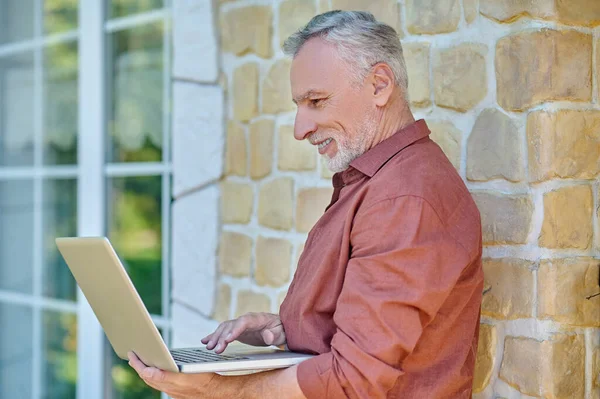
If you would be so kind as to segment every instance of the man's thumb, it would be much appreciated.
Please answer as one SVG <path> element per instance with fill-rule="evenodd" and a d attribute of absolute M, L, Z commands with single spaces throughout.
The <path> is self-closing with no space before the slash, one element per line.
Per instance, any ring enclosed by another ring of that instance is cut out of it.
<path fill-rule="evenodd" d="M 274 341 L 274 335 L 271 331 L 266 329 L 261 332 L 261 335 L 266 345 L 272 345 Z"/>

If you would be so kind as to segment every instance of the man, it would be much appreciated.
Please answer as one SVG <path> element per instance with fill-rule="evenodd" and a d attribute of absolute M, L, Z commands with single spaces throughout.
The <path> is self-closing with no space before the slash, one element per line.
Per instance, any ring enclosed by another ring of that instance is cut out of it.
<path fill-rule="evenodd" d="M 394 30 L 367 13 L 334 11 L 314 17 L 306 27 L 288 38 L 283 49 L 293 56 L 291 75 L 292 94 L 297 107 L 294 136 L 297 140 L 309 140 L 327 160 L 329 168 L 338 173 L 333 176 L 334 193 L 330 205 L 311 231 L 279 315 L 255 312 L 221 324 L 216 331 L 201 341 L 220 354 L 234 339 L 253 345 L 287 345 L 288 349 L 319 355 L 291 368 L 238 377 L 170 374 L 143 365 L 132 355 L 131 363 L 147 383 L 177 398 L 207 397 L 224 398 L 470 398 L 477 343 L 483 280 L 481 265 L 481 230 L 479 213 L 465 185 L 439 147 L 430 138 L 425 121 L 414 121 L 407 100 L 407 80 L 401 45 Z"/>

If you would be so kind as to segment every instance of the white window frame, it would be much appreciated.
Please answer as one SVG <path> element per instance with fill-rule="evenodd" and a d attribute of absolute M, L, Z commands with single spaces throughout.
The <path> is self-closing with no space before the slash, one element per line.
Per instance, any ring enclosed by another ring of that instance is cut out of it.
<path fill-rule="evenodd" d="M 43 297 L 41 279 L 43 269 L 41 252 L 43 235 L 42 226 L 42 184 L 45 179 L 68 178 L 77 179 L 78 210 L 77 217 L 77 236 L 105 236 L 107 228 L 106 180 L 113 177 L 161 176 L 162 182 L 161 204 L 162 228 L 162 316 L 152 316 L 158 328 L 162 328 L 166 343 L 170 343 L 171 332 L 170 309 L 170 274 L 171 176 L 170 116 L 164 108 L 162 161 L 147 163 L 105 163 L 107 104 L 106 70 L 108 57 L 105 44 L 107 34 L 163 20 L 164 31 L 163 42 L 163 103 L 167 109 L 171 101 L 171 46 L 170 37 L 171 3 L 166 0 L 162 9 L 105 21 L 105 2 L 97 0 L 79 0 L 78 30 L 47 36 L 42 36 L 43 16 L 43 0 L 35 0 L 34 22 L 35 34 L 33 39 L 0 45 L 0 57 L 27 51 L 34 51 L 34 165 L 25 167 L 0 167 L 1 181 L 27 179 L 33 182 L 34 207 L 33 246 L 35 250 L 33 260 L 33 295 L 0 290 L 0 301 L 7 304 L 26 305 L 33 309 L 33 324 L 32 399 L 41 398 L 42 369 L 41 314 L 45 309 L 77 315 L 78 329 L 77 358 L 78 362 L 77 399 L 104 399 L 110 397 L 110 377 L 107 373 L 107 348 L 103 332 L 93 312 L 81 291 L 77 291 L 77 302 Z M 49 44 L 70 42 L 78 40 L 78 105 L 79 109 L 78 132 L 78 165 L 64 166 L 43 165 L 43 48 Z"/>

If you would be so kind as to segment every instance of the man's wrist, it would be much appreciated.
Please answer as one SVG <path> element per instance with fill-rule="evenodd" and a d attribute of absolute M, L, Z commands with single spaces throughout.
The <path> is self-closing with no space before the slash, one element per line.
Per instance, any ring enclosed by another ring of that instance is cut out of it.
<path fill-rule="evenodd" d="M 299 398 L 305 398 L 297 382 L 296 373 L 297 365 L 289 368 L 255 373 L 247 375 L 235 376 L 226 376 L 216 375 L 207 388 L 208 397 L 212 399 L 271 399 L 288 398 L 292 399 Z"/>

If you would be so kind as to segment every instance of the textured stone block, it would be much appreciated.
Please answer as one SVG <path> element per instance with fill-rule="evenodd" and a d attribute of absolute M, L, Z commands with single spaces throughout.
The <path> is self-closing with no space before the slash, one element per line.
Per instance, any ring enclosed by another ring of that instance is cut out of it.
<path fill-rule="evenodd" d="M 428 123 L 431 133 L 430 138 L 438 144 L 453 165 L 458 170 L 460 170 L 461 150 L 462 132 L 455 127 L 451 122 L 447 121 L 435 122 Z"/>
<path fill-rule="evenodd" d="M 223 106 L 223 98 L 222 89 L 217 86 L 203 86 L 185 82 L 173 82 L 173 115 L 172 119 L 173 149 L 173 196 L 177 197 L 183 193 L 188 192 L 220 178 L 223 173 L 224 145 Z"/>
<path fill-rule="evenodd" d="M 306 171 L 316 169 L 316 164 L 318 151 L 316 147 L 312 145 L 306 140 L 299 141 L 294 138 L 293 131 L 293 126 L 284 125 L 279 127 L 278 163 L 278 169 L 288 171 Z"/>
<path fill-rule="evenodd" d="M 497 336 L 495 326 L 485 324 L 481 324 L 480 327 L 474 378 L 473 387 L 473 393 L 478 393 L 483 391 L 488 386 L 492 376 L 496 356 Z"/>
<path fill-rule="evenodd" d="M 332 9 L 350 10 L 369 11 L 374 15 L 376 19 L 391 26 L 393 28 L 401 35 L 400 14 L 398 3 L 396 0 L 372 0 L 368 1 L 360 0 L 332 0 Z"/>
<path fill-rule="evenodd" d="M 238 292 L 237 301 L 237 306 L 235 314 L 236 318 L 250 312 L 271 312 L 270 303 L 269 297 L 261 293 L 257 293 L 252 291 L 246 290 L 242 290 Z"/>
<path fill-rule="evenodd" d="M 245 277 L 250 276 L 252 249 L 252 238 L 243 234 L 225 231 L 221 235 L 219 249 L 219 269 L 221 273 L 235 277 Z"/>
<path fill-rule="evenodd" d="M 522 141 L 517 127 L 510 117 L 495 109 L 485 109 L 479 116 L 468 139 L 467 150 L 467 179 L 475 181 L 487 181 L 498 178 L 502 178 L 514 182 L 522 181 L 525 177 Z"/>
<path fill-rule="evenodd" d="M 257 241 L 256 250 L 256 268 L 254 277 L 257 284 L 264 286 L 267 285 L 274 287 L 279 287 L 287 283 L 290 277 L 290 267 L 292 251 L 292 244 L 287 240 L 275 238 L 268 238 L 260 236 Z"/>
<path fill-rule="evenodd" d="M 596 82 L 600 82 L 600 37 L 598 37 L 595 42 L 596 60 L 596 68 L 595 70 Z M 598 83 L 596 84 L 597 88 L 597 98 L 596 103 L 600 102 L 600 84 Z"/>
<path fill-rule="evenodd" d="M 232 98 L 233 106 L 233 114 L 235 119 L 242 122 L 248 121 L 258 115 L 258 98 L 259 76 L 258 63 L 251 62 L 242 65 L 235 69 L 233 73 L 233 94 Z"/>
<path fill-rule="evenodd" d="M 596 27 L 600 25 L 600 3 L 596 0 L 555 0 L 557 17 L 559 21 L 565 24 L 581 26 Z"/>
<path fill-rule="evenodd" d="M 221 183 L 221 219 L 223 223 L 235 223 L 246 224 L 250 221 L 253 209 L 254 194 L 252 185 L 226 181 Z"/>
<path fill-rule="evenodd" d="M 479 13 L 479 0 L 463 0 L 463 5 L 465 17 L 466 22 L 469 24 L 475 21 Z"/>
<path fill-rule="evenodd" d="M 541 232 L 539 238 L 539 245 L 548 248 L 572 248 L 585 249 L 589 248 L 593 234 L 592 220 L 593 210 L 593 200 L 591 187 L 578 185 L 559 189 L 544 194 L 544 218 Z"/>
<path fill-rule="evenodd" d="M 487 46 L 479 44 L 462 44 L 455 47 L 434 52 L 433 63 L 433 74 L 435 103 L 442 107 L 454 109 L 460 112 L 465 112 L 473 108 L 486 97 L 488 84 L 487 79 L 486 62 Z"/>
<path fill-rule="evenodd" d="M 272 54 L 271 40 L 273 31 L 272 12 L 271 6 L 249 6 L 232 9 L 228 12 L 221 15 L 221 40 L 222 50 L 226 52 L 231 52 L 239 56 L 252 52 L 263 58 L 270 58 Z"/>
<path fill-rule="evenodd" d="M 247 173 L 247 147 L 244 129 L 240 125 L 233 121 L 229 121 L 227 125 L 227 133 L 225 151 L 225 174 L 230 175 L 245 176 Z"/>
<path fill-rule="evenodd" d="M 592 378 L 592 382 L 593 392 L 600 394 L 600 344 L 596 344 L 596 347 L 593 352 L 593 357 Z"/>
<path fill-rule="evenodd" d="M 173 74 L 175 78 L 212 83 L 217 81 L 219 74 L 218 56 L 219 52 L 213 15 L 214 15 L 213 2 L 204 0 L 173 0 L 173 7 L 172 25 L 173 33 Z"/>
<path fill-rule="evenodd" d="M 592 36 L 574 31 L 559 31 L 544 29 L 540 31 L 523 32 L 502 38 L 497 43 L 495 60 L 498 102 L 504 109 L 512 111 L 522 111 L 544 102 L 565 100 L 590 102 L 592 97 Z"/>
<path fill-rule="evenodd" d="M 507 259 L 484 259 L 483 266 L 485 281 L 484 293 L 482 303 L 482 314 L 500 319 L 512 319 L 533 317 L 533 300 L 534 293 L 533 288 L 534 278 L 532 270 L 533 264 L 525 260 L 505 258 Z"/>
<path fill-rule="evenodd" d="M 554 20 L 570 25 L 587 26 L 591 27 L 600 25 L 600 3 L 595 0 L 538 0 L 534 1 L 528 0 L 481 0 L 481 13 L 490 18 L 502 22 L 512 22 L 523 16 L 527 16 L 539 19 Z"/>
<path fill-rule="evenodd" d="M 296 230 L 304 233 L 309 232 L 317 221 L 323 214 L 332 197 L 333 192 L 333 188 L 311 188 L 307 189 L 299 190 L 297 201 L 296 222 Z"/>
<path fill-rule="evenodd" d="M 483 241 L 486 245 L 509 244 L 523 244 L 527 241 L 527 237 L 530 229 L 533 209 L 533 205 L 529 196 L 525 195 L 506 196 L 483 192 L 471 193 L 481 213 L 483 236 Z"/>
<path fill-rule="evenodd" d="M 292 34 L 306 25 L 316 14 L 316 10 L 315 3 L 311 1 L 299 0 L 286 0 L 279 5 L 279 16 L 278 27 L 280 46 L 283 46 L 284 41 Z"/>
<path fill-rule="evenodd" d="M 273 120 L 264 119 L 253 122 L 249 127 L 250 145 L 250 176 L 254 179 L 260 179 L 270 174 L 272 170 L 274 146 L 274 134 L 275 124 Z"/>
<path fill-rule="evenodd" d="M 505 340 L 504 354 L 500 371 L 500 378 L 523 393 L 533 396 L 542 397 L 583 399 L 585 388 L 585 351 L 583 335 L 556 335 L 552 341 L 538 341 L 526 338 L 508 337 Z"/>
<path fill-rule="evenodd" d="M 262 113 L 273 114 L 281 112 L 293 111 L 295 108 L 292 98 L 290 80 L 290 74 L 291 60 L 287 59 L 283 59 L 275 62 L 271 67 L 262 85 Z"/>
<path fill-rule="evenodd" d="M 293 222 L 293 192 L 294 194 L 293 181 L 291 178 L 279 178 L 270 182 L 266 183 L 261 187 L 259 197 L 258 219 L 260 225 L 280 230 L 288 230 L 292 228 Z"/>
<path fill-rule="evenodd" d="M 529 165 L 530 179 L 536 182 L 556 178 L 592 179 L 600 173 L 600 112 L 594 111 L 561 110 L 553 113 L 541 111 L 536 111 L 529 114 L 527 122 L 527 134 L 529 154 Z"/>
<path fill-rule="evenodd" d="M 408 80 L 409 84 L 408 91 L 410 103 L 412 107 L 426 107 L 431 105 L 430 68 L 430 43 L 406 43 L 403 47 L 404 55 L 408 76 Z"/>
<path fill-rule="evenodd" d="M 226 284 L 222 283 L 219 287 L 216 300 L 215 307 L 212 318 L 217 321 L 222 322 L 230 319 L 231 297 L 232 295 L 230 286 Z"/>
<path fill-rule="evenodd" d="M 410 33 L 415 34 L 425 34 L 448 33 L 457 30 L 461 15 L 459 0 L 406 0 L 406 10 L 407 28 Z"/>
<path fill-rule="evenodd" d="M 534 1 L 528 0 L 480 0 L 480 13 L 491 19 L 501 22 L 512 22 L 522 16 L 528 16 L 540 19 L 552 19 L 555 13 L 554 6 L 554 0 L 538 0 Z"/>
<path fill-rule="evenodd" d="M 600 261 L 590 258 L 570 258 L 564 259 L 543 260 L 538 271 L 538 291 L 539 295 L 538 306 L 538 318 L 550 318 L 559 322 L 573 325 L 593 327 L 600 327 L 600 295 L 590 299 L 585 299 L 599 292 L 598 286 L 600 267 Z"/>
<path fill-rule="evenodd" d="M 174 201 L 172 208 L 173 217 L 171 234 L 172 248 L 172 299 L 192 307 L 202 314 L 207 316 L 211 314 L 214 301 L 214 283 L 216 279 L 216 259 L 218 232 L 219 227 L 218 214 L 219 191 L 216 186 L 211 186 L 202 190 L 189 194 Z M 200 291 L 198 287 L 205 287 Z"/>

